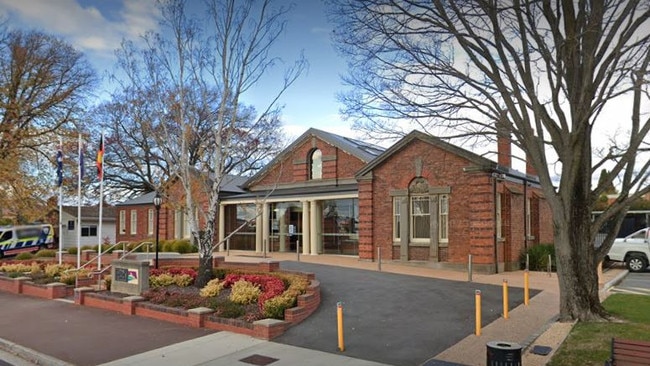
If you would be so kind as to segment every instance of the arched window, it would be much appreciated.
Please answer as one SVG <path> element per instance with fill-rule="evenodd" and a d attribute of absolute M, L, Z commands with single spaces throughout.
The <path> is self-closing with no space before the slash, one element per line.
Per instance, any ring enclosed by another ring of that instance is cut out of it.
<path fill-rule="evenodd" d="M 309 161 L 310 161 L 310 179 L 322 179 L 322 153 L 320 149 L 314 149 L 311 153 Z"/>

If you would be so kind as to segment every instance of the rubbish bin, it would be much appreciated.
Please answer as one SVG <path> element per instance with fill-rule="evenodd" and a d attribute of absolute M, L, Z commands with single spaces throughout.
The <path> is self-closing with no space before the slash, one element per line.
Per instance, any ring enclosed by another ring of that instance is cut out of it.
<path fill-rule="evenodd" d="M 516 343 L 501 341 L 493 341 L 487 343 L 487 366 L 521 366 L 521 356 L 522 346 Z"/>

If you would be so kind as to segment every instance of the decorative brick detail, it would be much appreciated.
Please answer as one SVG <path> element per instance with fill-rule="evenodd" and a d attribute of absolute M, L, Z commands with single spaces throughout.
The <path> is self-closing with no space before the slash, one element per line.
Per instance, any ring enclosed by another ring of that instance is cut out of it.
<path fill-rule="evenodd" d="M 322 180 L 349 179 L 353 179 L 356 173 L 363 167 L 365 163 L 354 156 L 331 145 L 326 142 L 319 139 L 310 137 L 301 142 L 288 154 L 280 161 L 276 162 L 255 185 L 261 187 L 304 182 L 308 181 L 308 173 L 309 165 L 308 160 L 310 152 L 316 148 L 321 150 L 323 158 Z"/>

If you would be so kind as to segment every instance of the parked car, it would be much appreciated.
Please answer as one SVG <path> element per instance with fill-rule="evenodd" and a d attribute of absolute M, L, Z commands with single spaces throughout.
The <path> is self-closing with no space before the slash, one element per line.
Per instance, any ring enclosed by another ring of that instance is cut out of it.
<path fill-rule="evenodd" d="M 645 228 L 631 234 L 624 238 L 615 239 L 613 244 L 605 259 L 611 261 L 625 262 L 628 269 L 632 272 L 640 272 L 646 270 L 649 264 L 650 254 L 650 228 Z"/>

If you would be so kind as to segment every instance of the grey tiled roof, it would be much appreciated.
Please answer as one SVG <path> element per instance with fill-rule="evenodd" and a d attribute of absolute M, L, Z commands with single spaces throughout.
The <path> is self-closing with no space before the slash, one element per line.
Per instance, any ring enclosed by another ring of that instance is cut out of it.
<path fill-rule="evenodd" d="M 249 177 L 244 177 L 233 175 L 227 175 L 222 179 L 221 186 L 221 192 L 227 194 L 239 194 L 246 192 L 240 187 Z M 142 195 L 125 201 L 117 204 L 117 206 L 123 206 L 148 205 L 153 204 L 153 200 L 155 196 L 156 192 L 154 191 Z"/>

